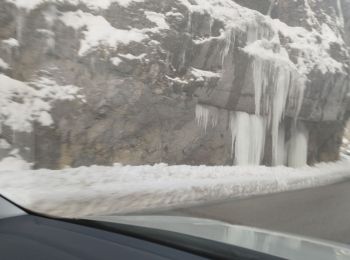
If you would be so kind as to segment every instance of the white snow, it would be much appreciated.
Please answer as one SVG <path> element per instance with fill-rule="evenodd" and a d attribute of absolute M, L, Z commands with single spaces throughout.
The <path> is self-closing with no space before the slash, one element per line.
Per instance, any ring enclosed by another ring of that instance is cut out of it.
<path fill-rule="evenodd" d="M 145 57 L 146 55 L 145 53 L 138 55 L 137 56 L 129 53 L 125 54 L 118 54 L 118 56 L 124 59 L 131 60 L 139 60 Z"/>
<path fill-rule="evenodd" d="M 12 165 L 11 160 L 5 159 L 5 169 L 0 169 L 0 193 L 20 204 L 34 210 L 55 215 L 66 216 L 103 215 L 108 214 L 125 213 L 138 210 L 161 208 L 190 205 L 197 203 L 262 194 L 312 187 L 334 183 L 350 177 L 350 161 L 345 161 L 319 164 L 314 167 L 305 167 L 296 169 L 284 167 L 249 166 L 245 167 L 229 166 L 188 166 L 184 165 L 170 166 L 163 164 L 159 164 L 152 166 L 125 166 L 118 164 L 112 167 L 95 166 L 66 169 L 57 171 L 44 169 L 38 170 L 28 170 L 8 169 L 6 165 Z"/>
<path fill-rule="evenodd" d="M 147 19 L 156 24 L 159 29 L 168 29 L 170 28 L 168 24 L 165 19 L 165 15 L 163 14 L 149 11 L 145 11 L 145 16 L 146 14 Z"/>
<path fill-rule="evenodd" d="M 110 57 L 110 61 L 114 66 L 118 66 L 122 61 L 119 57 L 112 57 L 111 59 Z"/>
<path fill-rule="evenodd" d="M 11 145 L 4 139 L 0 138 L 0 149 L 7 149 L 11 148 Z"/>
<path fill-rule="evenodd" d="M 44 2 L 44 0 L 4 0 L 10 3 L 12 3 L 16 5 L 17 7 L 27 9 L 29 10 L 34 8 L 40 4 Z"/>
<path fill-rule="evenodd" d="M 29 11 L 36 8 L 38 6 L 43 3 L 49 2 L 54 3 L 58 3 L 63 2 L 68 3 L 74 5 L 84 4 L 89 8 L 94 10 L 103 9 L 107 9 L 112 3 L 116 3 L 121 6 L 126 7 L 127 7 L 134 2 L 142 2 L 145 0 L 4 0 L 6 1 L 15 4 L 18 8 L 22 8 L 27 10 Z"/>
<path fill-rule="evenodd" d="M 7 39 L 3 40 L 2 39 L 2 43 L 11 47 L 19 47 L 19 43 L 16 39 L 12 38 Z"/>
<path fill-rule="evenodd" d="M 75 12 L 69 12 L 63 13 L 60 18 L 63 23 L 67 26 L 74 28 L 76 30 L 82 29 L 85 38 L 81 39 L 80 46 L 79 55 L 81 56 L 87 54 L 88 52 L 101 46 L 105 46 L 115 50 L 119 44 L 127 44 L 133 41 L 140 42 L 148 36 L 145 33 L 139 30 L 135 29 L 126 30 L 114 28 L 103 16 L 97 16 L 80 10 Z"/>
<path fill-rule="evenodd" d="M 42 77 L 37 79 L 33 82 L 27 83 L 11 78 L 3 74 L 0 74 L 0 108 L 0 125 L 4 124 L 16 131 L 29 132 L 32 130 L 32 122 L 36 121 L 44 126 L 48 126 L 52 124 L 52 119 L 49 113 L 51 109 L 51 102 L 58 100 L 70 100 L 81 97 L 77 95 L 79 88 L 72 85 L 60 86 L 54 81 L 50 79 Z"/>
<path fill-rule="evenodd" d="M 324 73 L 329 72 L 333 73 L 338 72 L 344 72 L 343 64 L 332 58 L 328 52 L 330 47 L 331 43 L 344 44 L 343 40 L 339 36 L 335 36 L 332 30 L 327 30 L 328 25 L 323 25 L 321 33 L 314 30 L 310 32 L 304 28 L 300 27 L 291 27 L 276 19 L 270 21 L 273 25 L 282 35 L 290 40 L 290 41 L 286 46 L 299 53 L 299 58 L 296 65 L 300 74 L 303 75 L 307 75 L 313 69 L 316 67 L 320 69 Z"/>
<path fill-rule="evenodd" d="M 12 156 L 14 157 L 6 157 L 1 160 L 0 161 L 0 172 L 5 171 L 21 171 L 30 170 L 32 166 L 32 164 L 27 162 L 21 158 L 17 156 Z"/>
<path fill-rule="evenodd" d="M 0 59 L 0 69 L 6 70 L 10 68 L 10 67 L 1 57 Z"/>
<path fill-rule="evenodd" d="M 220 78 L 221 76 L 221 74 L 220 73 L 206 70 L 203 70 L 195 68 L 191 68 L 190 71 L 190 72 L 197 80 L 202 81 L 206 79 L 207 78 Z"/>

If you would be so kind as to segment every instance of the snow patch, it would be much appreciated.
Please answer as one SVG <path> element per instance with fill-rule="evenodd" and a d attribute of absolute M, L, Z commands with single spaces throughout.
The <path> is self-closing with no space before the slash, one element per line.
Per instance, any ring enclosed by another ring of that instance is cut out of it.
<path fill-rule="evenodd" d="M 138 42 L 144 40 L 148 36 L 143 32 L 136 29 L 125 30 L 112 27 L 108 21 L 102 16 L 96 16 L 90 13 L 84 12 L 80 10 L 75 12 L 69 12 L 63 13 L 60 19 L 65 25 L 73 28 L 76 30 L 82 29 L 84 36 L 80 43 L 79 55 L 82 56 L 88 54 L 90 51 L 100 47 L 101 45 L 108 47 L 112 49 L 116 49 L 119 44 L 128 44 L 133 41 Z"/>
<path fill-rule="evenodd" d="M 206 132 L 209 125 L 212 127 L 214 127 L 217 125 L 219 116 L 219 109 L 215 107 L 197 104 L 195 112 L 196 120 L 199 126 L 204 129 L 205 133 Z"/>
<path fill-rule="evenodd" d="M 1 138 L 0 141 L 0 149 L 7 149 L 11 148 L 11 146 L 6 140 Z"/>
<path fill-rule="evenodd" d="M 10 67 L 4 60 L 0 58 L 0 69 L 6 70 L 10 68 Z"/>
<path fill-rule="evenodd" d="M 2 43 L 8 46 L 13 47 L 19 47 L 19 42 L 17 40 L 13 38 L 9 38 L 9 39 L 2 40 Z"/>
<path fill-rule="evenodd" d="M 190 71 L 190 72 L 197 80 L 202 81 L 203 81 L 208 78 L 220 78 L 221 76 L 221 74 L 216 72 L 205 70 L 203 70 L 195 68 L 191 68 Z"/>
<path fill-rule="evenodd" d="M 35 121 L 45 126 L 50 126 L 53 122 L 49 112 L 51 109 L 51 103 L 58 100 L 72 100 L 81 96 L 78 95 L 79 88 L 72 85 L 60 86 L 54 81 L 50 79 L 42 77 L 32 82 L 27 83 L 13 79 L 3 74 L 0 74 L 0 108 L 0 125 L 4 124 L 10 127 L 15 131 L 28 132 L 32 131 L 32 122 Z"/>
<path fill-rule="evenodd" d="M 156 24 L 159 29 L 168 29 L 170 28 L 168 24 L 165 19 L 165 15 L 163 14 L 149 11 L 145 11 L 145 16 L 146 14 L 147 19 Z"/>
<path fill-rule="evenodd" d="M 112 57 L 111 59 L 110 57 L 110 62 L 115 66 L 121 65 L 119 64 L 123 61 L 118 57 Z"/>
<path fill-rule="evenodd" d="M 131 60 L 139 60 L 145 57 L 147 55 L 144 53 L 137 56 L 129 53 L 125 54 L 118 54 L 118 56 L 124 59 Z"/>

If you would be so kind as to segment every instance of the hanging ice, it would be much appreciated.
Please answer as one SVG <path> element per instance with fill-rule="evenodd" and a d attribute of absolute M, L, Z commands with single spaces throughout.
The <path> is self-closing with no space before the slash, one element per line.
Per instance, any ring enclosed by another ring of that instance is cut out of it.
<path fill-rule="evenodd" d="M 278 132 L 277 149 L 276 147 L 275 161 L 272 163 L 275 165 L 285 165 L 287 157 L 286 159 L 287 154 L 285 144 L 285 130 L 283 125 L 281 125 L 279 130 Z"/>
<path fill-rule="evenodd" d="M 203 105 L 197 104 L 196 107 L 196 120 L 199 126 L 203 128 L 206 131 L 207 130 L 209 123 L 211 127 L 215 127 L 217 124 L 218 123 L 219 111 L 216 107 Z"/>
<path fill-rule="evenodd" d="M 338 13 L 341 25 L 344 26 L 344 17 L 342 5 L 341 0 L 337 0 L 337 5 Z"/>
<path fill-rule="evenodd" d="M 221 55 L 223 56 L 221 57 L 222 63 L 222 67 L 224 68 L 225 63 L 225 59 L 227 56 L 230 50 L 231 46 L 235 44 L 235 37 L 234 33 L 232 29 L 228 29 L 230 30 L 226 30 L 225 34 L 224 43 L 224 48 Z"/>
<path fill-rule="evenodd" d="M 234 149 L 234 154 L 235 156 L 234 161 L 236 165 L 259 165 L 261 162 L 263 157 L 265 144 L 265 137 L 266 133 L 265 128 L 265 121 L 262 117 L 255 115 L 250 115 L 244 112 L 231 112 L 230 119 L 230 125 L 232 140 L 232 149 Z"/>
<path fill-rule="evenodd" d="M 305 85 L 305 80 L 300 76 L 295 67 L 289 60 L 288 54 L 277 44 L 272 44 L 266 40 L 261 40 L 249 45 L 243 50 L 250 55 L 252 60 L 249 73 L 253 75 L 252 80 L 254 88 L 255 102 L 255 115 L 264 115 L 267 119 L 267 124 L 270 130 L 272 146 L 271 150 L 272 156 L 272 164 L 275 165 L 281 164 L 282 158 L 279 158 L 281 150 L 280 138 L 283 134 L 279 133 L 282 121 L 285 116 L 285 112 L 287 108 L 294 113 L 294 119 L 298 116 L 302 102 Z"/>
<path fill-rule="evenodd" d="M 19 42 L 23 41 L 22 40 L 23 24 L 24 26 L 26 12 L 24 10 L 20 9 L 16 18 L 16 37 Z"/>
<path fill-rule="evenodd" d="M 307 164 L 307 160 L 308 142 L 309 135 L 306 127 L 300 122 L 299 123 L 294 125 L 292 129 L 291 136 L 288 146 L 288 166 L 295 167 L 299 167 L 303 166 Z"/>
<path fill-rule="evenodd" d="M 269 8 L 267 14 L 268 16 L 272 16 L 271 15 L 273 9 L 274 4 L 275 5 L 276 0 L 270 0 L 270 3 Z"/>

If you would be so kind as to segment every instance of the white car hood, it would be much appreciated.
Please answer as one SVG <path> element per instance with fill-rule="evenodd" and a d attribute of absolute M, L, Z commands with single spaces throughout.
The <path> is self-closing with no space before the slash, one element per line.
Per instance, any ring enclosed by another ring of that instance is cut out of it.
<path fill-rule="evenodd" d="M 180 233 L 234 245 L 277 256 L 290 259 L 328 260 L 335 259 L 339 260 L 350 259 L 350 246 L 332 242 L 304 237 L 283 233 L 276 232 L 255 228 L 230 224 L 214 220 L 173 216 L 103 216 L 99 217 L 91 217 L 87 219 L 93 220 L 124 224 L 139 226 L 169 231 Z"/>

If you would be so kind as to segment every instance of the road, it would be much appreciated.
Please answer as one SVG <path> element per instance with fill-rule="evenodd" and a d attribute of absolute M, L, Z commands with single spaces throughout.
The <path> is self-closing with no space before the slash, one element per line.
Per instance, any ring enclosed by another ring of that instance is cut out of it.
<path fill-rule="evenodd" d="M 298 234 L 350 244 L 350 181 L 345 182 L 322 187 L 267 195 L 257 197 L 219 202 L 204 205 L 159 212 L 158 213 L 169 215 L 177 215 L 201 217 L 220 220 L 234 224 L 238 224 L 291 233 Z"/>

